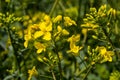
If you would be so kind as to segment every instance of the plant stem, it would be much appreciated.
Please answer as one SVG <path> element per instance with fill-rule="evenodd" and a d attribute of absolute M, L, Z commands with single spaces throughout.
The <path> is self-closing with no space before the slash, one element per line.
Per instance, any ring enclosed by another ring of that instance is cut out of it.
<path fill-rule="evenodd" d="M 60 80 L 62 80 L 62 73 L 61 62 L 58 52 L 57 55 L 59 61 L 58 64 L 60 75 Z"/>
<path fill-rule="evenodd" d="M 59 3 L 59 5 L 63 11 L 64 12 L 65 12 L 65 8 L 61 1 L 57 2 Z"/>
<path fill-rule="evenodd" d="M 12 38 L 12 34 L 11 34 L 9 26 L 7 24 L 7 29 L 8 35 L 10 39 L 11 44 L 13 48 L 14 53 L 13 51 L 15 58 L 15 63 L 19 70 L 20 72 L 20 68 L 19 59 L 17 57 L 17 53 L 18 53 L 15 47 L 14 43 L 14 39 Z"/>
<path fill-rule="evenodd" d="M 91 65 L 88 70 L 86 74 L 82 80 L 85 80 L 87 76 L 92 68 L 92 65 Z"/>
<path fill-rule="evenodd" d="M 56 79 L 55 75 L 52 69 L 51 73 L 52 71 L 53 80 L 57 80 Z"/>
<path fill-rule="evenodd" d="M 51 17 L 53 13 L 59 1 L 60 0 L 55 0 L 55 1 L 51 10 L 49 14 Z"/>
<path fill-rule="evenodd" d="M 90 63 L 86 68 L 82 69 L 79 73 L 79 75 L 85 71 L 89 68 L 91 67 L 92 69 L 92 65 Z"/>
<path fill-rule="evenodd" d="M 112 41 L 111 40 L 108 34 L 105 29 L 102 28 L 103 31 L 105 36 L 106 36 L 106 38 L 112 47 L 114 50 L 115 48 Z"/>
<path fill-rule="evenodd" d="M 61 61 L 58 53 L 58 49 L 54 39 L 53 37 L 54 43 L 54 51 L 57 55 L 58 61 L 58 66 L 60 75 L 60 79 L 58 80 L 62 80 L 62 72 Z"/>
<path fill-rule="evenodd" d="M 41 77 L 43 77 L 51 79 L 53 78 L 48 76 L 43 75 L 39 75 Z"/>
<path fill-rule="evenodd" d="M 80 55 L 79 57 L 80 59 L 86 68 L 87 68 L 87 67 L 84 61 L 81 57 Z"/>

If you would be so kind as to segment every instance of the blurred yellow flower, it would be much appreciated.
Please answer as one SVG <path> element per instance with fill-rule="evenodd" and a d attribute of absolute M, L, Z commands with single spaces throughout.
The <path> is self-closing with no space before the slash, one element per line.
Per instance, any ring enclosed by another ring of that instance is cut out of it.
<path fill-rule="evenodd" d="M 62 29 L 62 28 L 59 24 L 57 27 L 57 31 L 54 35 L 55 38 L 56 36 L 56 40 L 59 40 L 61 35 L 65 36 L 68 35 L 69 35 L 69 33 L 66 29 Z"/>
<path fill-rule="evenodd" d="M 80 39 L 80 35 L 78 33 L 77 35 L 73 35 L 69 38 L 68 39 L 67 41 L 70 42 L 70 50 L 67 51 L 67 53 L 73 53 L 74 55 L 78 55 L 79 50 L 81 50 L 83 48 L 75 45 L 77 41 L 78 42 Z"/>
<path fill-rule="evenodd" d="M 64 17 L 64 25 L 67 26 L 77 25 L 75 21 L 71 19 L 69 18 L 71 17 Z"/>
<path fill-rule="evenodd" d="M 73 53 L 76 57 L 78 54 L 79 50 L 83 49 L 82 48 L 82 47 L 77 46 L 73 43 L 71 41 L 70 46 L 70 50 L 67 51 L 67 53 Z"/>
<path fill-rule="evenodd" d="M 37 50 L 37 52 L 38 54 L 42 52 L 42 51 L 46 51 L 46 46 L 43 44 L 39 42 L 34 42 L 34 46 Z"/>
<path fill-rule="evenodd" d="M 39 28 L 40 30 L 35 32 L 34 35 L 34 37 L 35 39 L 40 37 L 43 36 L 43 39 L 46 40 L 51 40 L 51 35 L 50 31 L 52 31 L 52 23 L 51 22 L 48 24 L 45 23 L 47 22 L 42 22 L 39 24 Z"/>
<path fill-rule="evenodd" d="M 59 15 L 53 19 L 54 24 L 55 23 L 58 22 L 62 20 L 62 15 Z"/>
<path fill-rule="evenodd" d="M 25 41 L 24 44 L 25 48 L 27 48 L 29 40 L 32 38 L 31 35 L 31 27 L 28 27 L 27 32 L 24 37 Z"/>
<path fill-rule="evenodd" d="M 77 35 L 73 35 L 69 38 L 68 39 L 67 41 L 70 42 L 74 42 L 75 43 L 79 41 L 80 39 L 80 35 L 78 33 Z"/>
<path fill-rule="evenodd" d="M 63 29 L 62 32 L 63 35 L 69 35 L 69 32 L 67 30 Z"/>
<path fill-rule="evenodd" d="M 99 25 L 98 24 L 94 24 L 89 22 L 86 23 L 81 25 L 81 27 L 85 27 L 89 30 L 95 29 L 99 27 Z"/>
<path fill-rule="evenodd" d="M 28 70 L 28 74 L 29 74 L 28 80 L 31 80 L 32 76 L 39 74 L 38 73 L 36 69 L 35 70 L 35 66 L 31 69 L 33 70 Z"/>
<path fill-rule="evenodd" d="M 112 57 L 114 54 L 114 52 L 112 51 L 107 51 L 105 47 L 98 47 L 99 53 L 102 58 L 103 58 L 103 62 L 106 61 L 112 62 L 110 61 L 112 61 Z"/>

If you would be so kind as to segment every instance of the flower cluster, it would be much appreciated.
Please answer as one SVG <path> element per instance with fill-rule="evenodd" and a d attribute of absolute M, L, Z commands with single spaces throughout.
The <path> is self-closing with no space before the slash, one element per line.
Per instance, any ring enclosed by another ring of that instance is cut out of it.
<path fill-rule="evenodd" d="M 104 62 L 108 61 L 111 62 L 112 62 L 112 57 L 114 54 L 114 52 L 112 51 L 107 51 L 107 49 L 103 46 L 99 47 L 97 47 L 96 50 L 98 50 L 100 56 L 102 60 L 101 59 L 101 63 Z"/>
<path fill-rule="evenodd" d="M 98 29 L 100 27 L 105 27 L 102 25 L 107 25 L 111 22 L 110 21 L 116 18 L 116 10 L 112 8 L 109 9 L 106 5 L 104 5 L 100 7 L 98 11 L 97 12 L 96 8 L 90 8 L 90 13 L 88 14 L 86 14 L 86 18 L 83 19 L 84 23 L 80 26 L 83 28 L 90 30 L 96 31 L 96 29 Z"/>
<path fill-rule="evenodd" d="M 24 36 L 25 41 L 24 44 L 25 48 L 27 48 L 30 41 L 31 42 L 33 43 L 35 48 L 37 49 L 37 53 L 40 53 L 44 51 L 45 52 L 49 45 L 49 48 L 54 45 L 56 45 L 50 42 L 54 42 L 54 43 L 59 40 L 61 40 L 59 39 L 63 36 L 65 36 L 69 35 L 69 31 L 65 30 L 68 29 L 65 27 L 69 26 L 76 25 L 75 21 L 71 19 L 69 18 L 71 17 L 63 17 L 60 15 L 59 15 L 56 17 L 51 19 L 48 15 L 45 15 L 43 19 L 44 20 L 42 20 L 37 24 L 32 25 L 28 26 L 27 30 L 25 32 L 25 38 Z M 76 48 L 71 51 L 77 53 L 79 53 L 77 52 L 81 49 L 77 46 L 75 46 L 75 43 L 77 42 L 72 41 L 72 38 L 70 41 L 70 46 L 71 50 L 73 47 Z M 62 25 L 62 21 L 64 21 L 64 23 L 63 23 L 64 25 Z M 72 51 L 76 49 L 77 47 L 77 51 Z M 78 37 L 80 37 L 79 35 Z"/>
<path fill-rule="evenodd" d="M 114 52 L 106 49 L 106 47 L 102 46 L 97 46 L 94 50 L 93 48 L 91 52 L 90 50 L 90 46 L 88 46 L 88 52 L 91 57 L 92 55 L 92 61 L 100 63 L 103 63 L 109 61 L 107 62 L 112 62 L 113 59 L 111 58 L 115 55 Z"/>

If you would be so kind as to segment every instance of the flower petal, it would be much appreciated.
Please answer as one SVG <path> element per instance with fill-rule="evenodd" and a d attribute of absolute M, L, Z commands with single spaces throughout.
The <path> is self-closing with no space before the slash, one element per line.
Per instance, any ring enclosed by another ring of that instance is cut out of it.
<path fill-rule="evenodd" d="M 43 32 L 41 31 L 37 31 L 34 33 L 34 37 L 35 39 L 43 35 Z"/>
<path fill-rule="evenodd" d="M 51 40 L 51 33 L 50 32 L 46 32 L 43 37 L 44 40 Z"/>

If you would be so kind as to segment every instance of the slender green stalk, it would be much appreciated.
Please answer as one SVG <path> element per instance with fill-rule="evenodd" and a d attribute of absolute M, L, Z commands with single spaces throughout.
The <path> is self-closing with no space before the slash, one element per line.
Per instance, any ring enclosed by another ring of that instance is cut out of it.
<path fill-rule="evenodd" d="M 61 1 L 57 2 L 59 3 L 59 5 L 63 11 L 64 12 L 65 12 L 65 8 Z"/>
<path fill-rule="evenodd" d="M 88 65 L 87 68 L 82 69 L 79 73 L 79 75 L 88 69 L 89 66 L 90 68 L 90 65 Z"/>
<path fill-rule="evenodd" d="M 60 75 L 60 80 L 62 80 L 62 73 L 61 62 L 58 52 L 57 55 L 59 61 L 58 64 Z"/>
<path fill-rule="evenodd" d="M 56 53 L 58 60 L 58 67 L 60 75 L 60 79 L 58 80 L 62 80 L 62 70 L 60 57 L 58 53 L 58 51 L 55 40 L 54 39 L 53 37 L 54 45 L 54 52 Z"/>
<path fill-rule="evenodd" d="M 87 66 L 87 67 L 83 69 L 79 72 L 78 77 L 80 75 L 87 70 L 88 70 L 86 74 L 86 77 L 93 66 L 94 65 L 90 64 L 88 65 Z M 89 69 L 90 69 L 90 70 L 89 71 Z M 83 80 L 84 80 L 84 79 L 83 78 Z"/>
<path fill-rule="evenodd" d="M 52 79 L 54 78 L 48 76 L 42 75 L 38 75 L 41 77 Z"/>
<path fill-rule="evenodd" d="M 9 26 L 7 24 L 7 29 L 8 35 L 10 39 L 11 44 L 13 48 L 15 59 L 15 63 L 17 67 L 19 70 L 20 72 L 20 66 L 19 61 L 17 57 L 17 53 L 18 53 L 15 47 L 14 40 L 12 37 L 12 34 L 11 34 Z"/>
<path fill-rule="evenodd" d="M 86 68 L 87 68 L 87 67 L 84 61 L 81 57 L 80 55 L 79 57 L 80 59 Z"/>
<path fill-rule="evenodd" d="M 51 17 L 53 13 L 59 1 L 60 0 L 55 0 L 55 1 L 51 10 L 49 14 Z"/>
<path fill-rule="evenodd" d="M 60 75 L 60 76 L 59 80 L 62 80 L 62 76 L 63 78 L 62 74 L 62 70 L 60 57 L 58 53 L 59 50 L 58 49 L 55 41 L 55 37 L 53 37 L 53 39 L 54 49 L 53 50 L 56 55 L 57 55 L 58 61 L 58 67 Z"/>
<path fill-rule="evenodd" d="M 106 38 L 112 47 L 114 50 L 115 48 L 112 41 L 111 40 L 108 34 L 105 29 L 102 28 L 103 32 L 106 37 Z"/>
<path fill-rule="evenodd" d="M 86 74 L 85 75 L 82 80 L 85 80 L 87 76 L 92 68 L 92 66 L 90 66 Z"/>
<path fill-rule="evenodd" d="M 55 75 L 52 69 L 51 73 L 52 71 L 53 80 L 57 80 L 56 79 Z"/>

